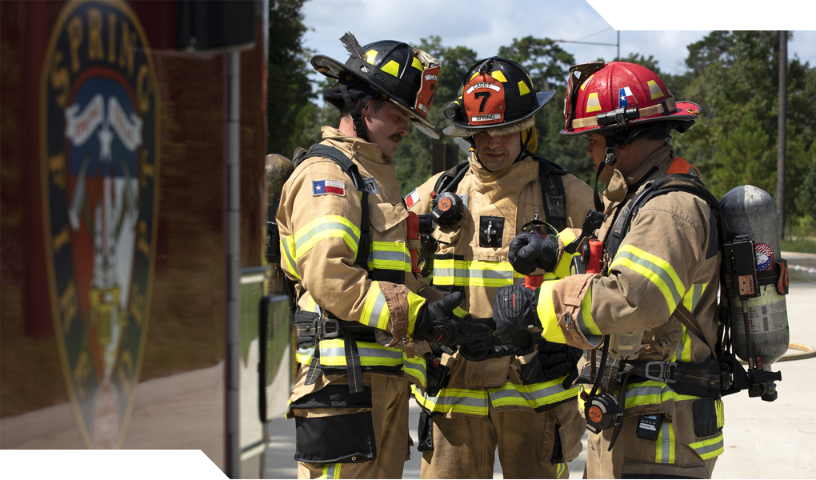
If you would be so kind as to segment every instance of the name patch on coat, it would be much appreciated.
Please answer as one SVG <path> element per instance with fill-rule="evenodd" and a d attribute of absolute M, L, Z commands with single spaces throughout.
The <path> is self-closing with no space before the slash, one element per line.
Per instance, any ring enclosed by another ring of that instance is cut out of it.
<path fill-rule="evenodd" d="M 374 177 L 364 177 L 363 180 L 365 189 L 368 193 L 373 195 L 380 194 L 380 190 Z"/>
<path fill-rule="evenodd" d="M 345 196 L 345 191 L 344 182 L 336 180 L 325 179 L 327 180 L 313 180 L 313 196 L 331 194 L 341 196 Z"/>

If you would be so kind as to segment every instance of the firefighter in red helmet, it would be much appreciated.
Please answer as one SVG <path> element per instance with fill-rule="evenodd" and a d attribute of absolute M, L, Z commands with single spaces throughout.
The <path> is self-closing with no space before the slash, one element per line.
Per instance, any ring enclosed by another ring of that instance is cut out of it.
<path fill-rule="evenodd" d="M 646 193 L 680 180 L 702 186 L 697 169 L 675 155 L 668 141 L 671 131 L 685 132 L 699 115 L 698 104 L 677 101 L 654 71 L 626 62 L 595 63 L 571 67 L 562 135 L 585 135 L 589 141 L 587 150 L 597 169 L 596 178 L 607 184 L 602 202 L 596 191 L 596 209 L 605 213 L 604 223 L 594 234 L 604 243 L 601 273 L 577 273 L 544 285 L 537 292 L 499 291 L 504 303 L 496 311 L 497 331 L 505 335 L 514 329 L 535 325 L 547 341 L 564 343 L 587 350 L 582 365 L 583 409 L 589 430 L 586 473 L 588 478 L 710 478 L 718 455 L 723 452 L 723 413 L 719 369 L 714 346 L 717 336 L 716 306 L 721 256 L 715 217 L 709 204 L 699 196 L 680 189 L 645 198 Z M 510 260 L 517 269 L 533 264 L 550 271 L 564 271 L 563 264 L 579 265 L 560 243 L 545 238 L 519 235 L 510 246 Z"/>

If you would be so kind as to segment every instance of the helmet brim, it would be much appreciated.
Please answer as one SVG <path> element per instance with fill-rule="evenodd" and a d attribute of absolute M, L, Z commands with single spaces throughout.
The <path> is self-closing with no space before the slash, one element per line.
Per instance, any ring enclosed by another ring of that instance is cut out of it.
<path fill-rule="evenodd" d="M 454 137 L 469 137 L 479 132 L 494 129 L 505 127 L 519 123 L 533 116 L 541 110 L 555 95 L 555 89 L 536 93 L 536 107 L 522 117 L 509 121 L 495 124 L 476 126 L 472 126 L 465 122 L 454 120 L 454 124 L 445 128 L 442 132 L 446 135 Z"/>
<path fill-rule="evenodd" d="M 431 138 L 436 139 L 440 138 L 439 134 L 431 123 L 424 118 L 413 108 L 400 99 L 391 96 L 376 83 L 372 81 L 367 77 L 348 69 L 345 64 L 325 55 L 316 55 L 311 58 L 311 63 L 314 69 L 323 75 L 329 78 L 339 79 L 341 74 L 345 73 L 351 75 L 370 86 L 376 91 L 388 98 L 390 102 L 397 106 L 406 113 L 420 131 Z"/>
<path fill-rule="evenodd" d="M 694 120 L 699 116 L 700 106 L 694 102 L 682 101 L 676 102 L 676 111 L 668 115 L 659 114 L 648 117 L 632 120 L 628 122 L 627 127 L 662 121 L 675 120 L 683 121 Z M 590 126 L 569 130 L 565 129 L 558 132 L 562 135 L 569 136 L 579 135 L 589 133 L 599 133 L 618 129 L 616 124 L 604 126 Z"/>

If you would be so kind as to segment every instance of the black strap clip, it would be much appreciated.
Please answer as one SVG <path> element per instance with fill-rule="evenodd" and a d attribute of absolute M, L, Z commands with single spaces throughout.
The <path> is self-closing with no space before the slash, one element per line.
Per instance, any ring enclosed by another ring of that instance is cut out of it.
<path fill-rule="evenodd" d="M 671 370 L 667 367 L 675 367 L 678 365 L 674 362 L 662 361 L 652 361 L 646 363 L 644 367 L 644 375 L 647 379 L 664 383 L 676 383 L 672 378 Z M 655 375 L 651 374 L 652 367 L 656 367 L 659 369 L 659 373 Z"/>

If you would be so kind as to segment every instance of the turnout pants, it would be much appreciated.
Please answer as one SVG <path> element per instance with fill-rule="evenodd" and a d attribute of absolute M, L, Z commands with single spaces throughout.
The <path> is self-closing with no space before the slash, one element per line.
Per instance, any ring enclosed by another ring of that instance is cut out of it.
<path fill-rule="evenodd" d="M 560 449 L 564 457 L 572 460 L 580 451 L 585 422 L 581 418 L 574 400 L 540 413 L 521 411 L 497 411 L 489 404 L 488 414 L 485 418 L 459 417 L 446 418 L 440 415 L 433 417 L 433 435 L 434 451 L 423 452 L 420 478 L 493 478 L 495 452 L 497 448 L 504 478 L 569 478 L 569 472 L 566 462 L 560 461 L 560 455 L 553 464 L 554 449 Z"/>
<path fill-rule="evenodd" d="M 363 384 L 371 389 L 346 401 L 342 397 L 349 392 L 347 384 L 332 384 L 292 405 L 292 411 L 297 423 L 296 432 L 296 459 L 308 458 L 312 461 L 298 461 L 298 478 L 401 478 L 404 464 L 410 453 L 411 441 L 408 428 L 408 412 L 410 389 L 408 381 L 401 377 L 370 374 L 363 374 Z M 341 401 L 346 403 L 344 408 L 325 408 L 325 404 L 336 404 Z"/>

